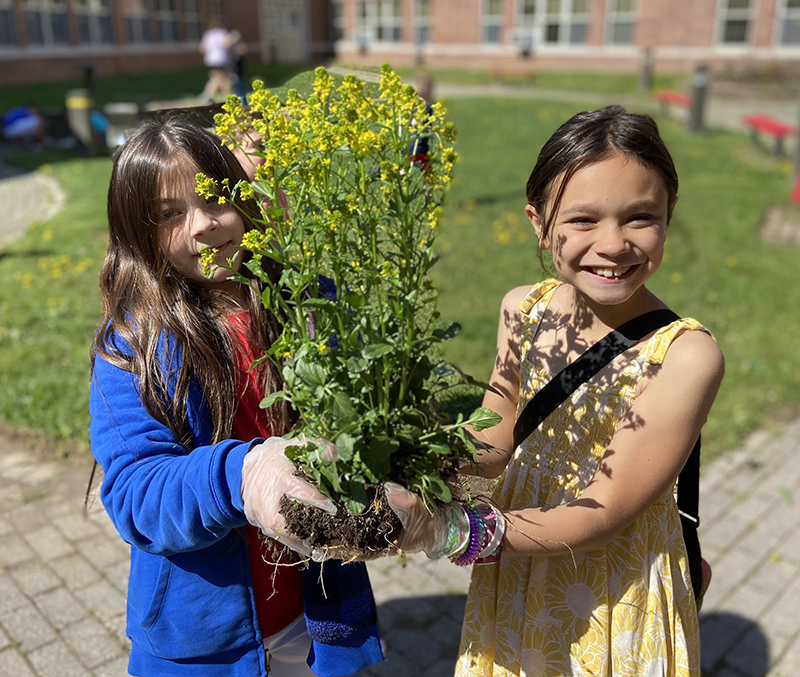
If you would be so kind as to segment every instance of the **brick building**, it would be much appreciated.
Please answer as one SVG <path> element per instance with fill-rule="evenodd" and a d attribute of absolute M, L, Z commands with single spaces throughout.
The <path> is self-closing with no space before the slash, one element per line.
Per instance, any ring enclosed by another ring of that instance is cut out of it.
<path fill-rule="evenodd" d="M 627 70 L 637 68 L 646 54 L 653 59 L 656 66 L 667 70 L 685 70 L 702 61 L 713 69 L 729 66 L 735 69 L 800 64 L 800 0 L 332 0 L 331 23 L 336 55 L 342 62 L 375 65 L 388 60 L 394 65 L 421 63 L 443 67 L 489 67 L 522 72 L 536 68 Z"/>
<path fill-rule="evenodd" d="M 204 29 L 215 17 L 230 29 L 238 29 L 248 46 L 249 58 L 268 62 L 298 63 L 318 61 L 330 55 L 328 0 L 0 0 L 0 85 L 71 79 L 82 76 L 80 70 L 90 63 L 97 75 L 108 75 L 203 67 L 198 43 Z"/>

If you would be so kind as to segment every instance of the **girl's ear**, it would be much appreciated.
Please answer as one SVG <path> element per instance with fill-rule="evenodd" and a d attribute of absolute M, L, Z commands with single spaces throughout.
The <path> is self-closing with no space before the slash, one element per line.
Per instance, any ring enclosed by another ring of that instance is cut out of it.
<path fill-rule="evenodd" d="M 529 204 L 525 206 L 525 212 L 527 217 L 530 221 L 536 233 L 539 240 L 539 248 L 546 251 L 550 247 L 549 238 L 543 237 L 543 225 L 540 217 L 537 211 L 533 205 Z"/>
<path fill-rule="evenodd" d="M 679 199 L 676 195 L 672 202 L 669 206 L 668 208 L 667 221 L 667 227 L 670 223 L 674 212 L 674 209 L 676 205 L 678 200 Z"/>

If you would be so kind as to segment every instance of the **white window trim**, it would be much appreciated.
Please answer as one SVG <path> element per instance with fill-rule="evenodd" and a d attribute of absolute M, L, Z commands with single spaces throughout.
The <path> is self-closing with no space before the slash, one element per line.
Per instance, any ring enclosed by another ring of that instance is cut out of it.
<path fill-rule="evenodd" d="M 747 11 L 747 36 L 745 41 L 740 43 L 728 42 L 724 42 L 725 24 L 729 18 L 729 11 L 726 7 L 728 0 L 717 0 L 716 25 L 716 38 L 715 43 L 719 48 L 736 50 L 751 46 L 752 36 L 753 38 L 754 17 L 758 15 L 757 11 L 757 7 L 759 0 L 751 0 L 751 4 L 747 10 L 733 10 L 735 18 L 738 18 L 738 14 L 742 11 L 742 17 Z"/>
<path fill-rule="evenodd" d="M 417 38 L 418 36 L 418 30 L 422 28 L 427 28 L 430 36 L 432 33 L 433 23 L 433 19 L 432 15 L 434 0 L 427 0 L 429 14 L 426 16 L 419 13 L 420 4 L 420 0 L 413 0 L 413 42 L 420 44 Z M 433 41 L 429 38 L 426 42 L 421 44 L 429 44 Z"/>
<path fill-rule="evenodd" d="M 632 12 L 618 12 L 615 7 L 612 10 L 612 4 L 616 4 L 616 0 L 608 0 L 604 25 L 603 45 L 612 48 L 624 48 L 636 46 L 636 31 L 640 23 L 641 8 L 642 0 L 634 0 L 634 8 Z M 629 19 L 633 27 L 632 40 L 630 43 L 616 43 L 611 41 L 612 28 L 620 19 L 624 21 Z"/>
<path fill-rule="evenodd" d="M 403 15 L 403 2 L 399 0 L 364 0 L 363 4 L 366 10 L 366 25 L 361 25 L 361 16 L 358 10 L 361 2 L 354 3 L 355 19 L 353 41 L 358 45 L 364 44 L 384 47 L 390 45 L 397 45 L 402 43 L 402 32 L 404 24 Z M 401 11 L 399 16 L 392 15 L 387 24 L 385 18 L 381 18 L 381 10 L 385 3 L 393 5 L 397 2 Z M 400 34 L 398 40 L 383 40 L 378 37 L 378 27 L 389 29 L 399 28 Z"/>
<path fill-rule="evenodd" d="M 504 21 L 504 1 L 500 0 L 501 6 L 501 11 L 499 17 L 491 22 L 487 21 L 488 14 L 486 12 L 487 7 L 490 0 L 480 0 L 478 7 L 479 16 L 478 17 L 478 25 L 481 33 L 477 44 L 490 47 L 506 44 L 506 39 Z M 484 29 L 489 26 L 497 26 L 499 29 L 499 40 L 496 42 L 491 42 L 484 40 Z"/>
<path fill-rule="evenodd" d="M 784 54 L 799 50 L 800 48 L 800 42 L 789 44 L 782 43 L 783 29 L 787 16 L 794 16 L 800 21 L 800 8 L 795 8 L 789 9 L 788 4 L 789 0 L 776 0 L 776 11 L 771 43 L 774 48 Z"/>

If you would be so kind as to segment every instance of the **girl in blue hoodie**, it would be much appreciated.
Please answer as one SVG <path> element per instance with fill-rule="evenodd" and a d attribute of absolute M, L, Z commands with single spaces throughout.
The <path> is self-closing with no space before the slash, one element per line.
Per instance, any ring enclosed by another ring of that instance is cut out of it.
<path fill-rule="evenodd" d="M 303 544 L 286 531 L 278 506 L 282 495 L 333 511 L 332 503 L 293 474 L 282 437 L 293 426 L 292 413 L 283 403 L 261 410 L 260 399 L 281 387 L 279 370 L 268 361 L 249 368 L 280 333 L 278 320 L 262 308 L 257 279 L 247 286 L 230 278 L 231 272 L 220 267 L 210 278 L 204 272 L 199 253 L 204 246 L 215 249 L 218 264 L 233 258 L 235 271 L 250 278 L 239 244 L 259 210 L 253 202 L 234 205 L 207 200 L 195 193 L 195 175 L 201 172 L 217 181 L 248 179 L 233 154 L 201 126 L 178 119 L 144 121 L 121 148 L 115 160 L 108 196 L 109 246 L 99 280 L 105 307 L 92 350 L 91 441 L 93 454 L 104 472 L 100 499 L 123 539 L 132 546 L 127 606 L 127 633 L 132 643 L 128 672 L 134 675 L 285 677 L 349 675 L 382 658 L 374 602 L 364 563 L 301 563 L 284 544 L 302 552 Z"/>

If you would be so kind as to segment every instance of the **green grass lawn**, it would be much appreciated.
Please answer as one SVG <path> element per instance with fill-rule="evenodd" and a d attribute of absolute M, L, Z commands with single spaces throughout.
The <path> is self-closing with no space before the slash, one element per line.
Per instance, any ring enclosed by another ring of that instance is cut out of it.
<path fill-rule="evenodd" d="M 621 94 L 642 94 L 639 84 L 639 75 L 635 73 L 617 73 L 542 71 L 533 68 L 527 73 L 480 71 L 453 69 L 430 68 L 425 71 L 438 82 L 469 85 L 495 83 L 574 92 L 600 93 L 615 92 Z M 655 90 L 679 88 L 687 83 L 688 79 L 686 75 L 681 73 L 653 73 L 651 89 Z M 417 72 L 415 68 L 398 69 L 404 78 L 412 81 Z"/>
<path fill-rule="evenodd" d="M 53 174 L 68 195 L 63 212 L 47 222 L 34 224 L 22 237 L 0 250 L 0 275 L 5 280 L 0 289 L 0 418 L 17 427 L 43 433 L 60 453 L 88 447 L 89 349 L 100 312 L 100 298 L 97 286 L 97 275 L 107 246 L 105 201 L 111 165 L 108 158 L 63 160 L 43 165 L 40 170 Z M 41 155 L 18 157 L 22 164 L 34 164 Z"/>
<path fill-rule="evenodd" d="M 661 129 L 675 158 L 681 180 L 680 198 L 669 234 L 665 261 L 651 286 L 677 313 L 695 317 L 712 330 L 726 355 L 727 375 L 703 435 L 706 458 L 735 447 L 755 427 L 772 425 L 800 412 L 800 358 L 794 338 L 800 330 L 800 291 L 796 281 L 799 250 L 761 242 L 757 226 L 769 205 L 788 200 L 787 168 L 751 149 L 747 137 L 722 131 L 689 137 L 681 124 L 661 120 Z M 50 156 L 48 168 L 63 185 L 69 196 L 66 209 L 51 221 L 33 226 L 24 237 L 0 251 L 0 274 L 5 281 L 0 290 L 0 417 L 18 427 L 42 431 L 64 449 L 87 447 L 89 371 L 89 349 L 101 306 L 95 282 L 105 247 L 105 197 L 110 167 L 109 159 L 67 159 Z M 477 378 L 487 379 L 492 365 L 500 299 L 509 288 L 542 280 L 534 234 L 524 215 L 524 186 L 541 145 L 562 121 L 581 108 L 574 104 L 484 99 L 451 101 L 448 113 L 459 129 L 457 177 L 446 204 L 439 246 L 442 257 L 434 270 L 444 320 L 461 322 L 464 331 L 445 346 L 447 356 Z M 34 166 L 42 156 L 18 156 Z"/>

